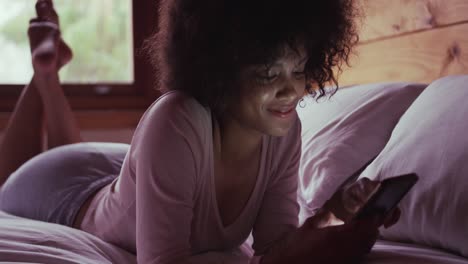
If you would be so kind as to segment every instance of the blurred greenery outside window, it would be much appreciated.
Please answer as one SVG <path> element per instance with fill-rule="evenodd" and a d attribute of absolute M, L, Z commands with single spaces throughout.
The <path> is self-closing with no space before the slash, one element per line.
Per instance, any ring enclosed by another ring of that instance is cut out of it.
<path fill-rule="evenodd" d="M 134 70 L 132 20 L 132 0 L 82 0 L 78 1 L 62 0 L 54 0 L 55 8 L 59 14 L 62 37 L 71 48 L 74 54 L 73 60 L 59 72 L 62 83 L 85 84 L 108 83 L 123 84 L 130 84 L 134 82 Z M 34 5 L 36 1 L 30 0 L 0 0 L 0 7 L 2 11 L 0 18 L 0 84 L 24 84 L 29 82 L 33 73 L 31 63 L 31 58 L 27 32 L 29 19 L 35 17 Z"/>

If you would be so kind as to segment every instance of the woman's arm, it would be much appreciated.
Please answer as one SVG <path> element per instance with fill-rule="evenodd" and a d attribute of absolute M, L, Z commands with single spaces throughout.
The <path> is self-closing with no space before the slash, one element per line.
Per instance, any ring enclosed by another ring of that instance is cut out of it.
<path fill-rule="evenodd" d="M 380 218 L 369 218 L 337 226 L 331 226 L 323 228 L 317 228 L 316 224 L 327 212 L 323 210 L 316 215 L 310 218 L 299 228 L 286 237 L 281 243 L 279 247 L 274 247 L 263 256 L 259 263 L 264 264 L 294 263 L 301 264 L 319 263 L 340 264 L 353 263 L 361 259 L 370 251 L 378 237 L 378 227 L 380 222 Z"/>
<path fill-rule="evenodd" d="M 369 200 L 375 192 L 380 188 L 380 181 L 373 181 L 367 178 L 362 178 L 357 181 L 341 189 L 337 190 L 333 196 L 327 201 L 323 207 L 323 209 L 330 212 L 328 218 L 323 221 L 324 225 L 332 225 L 337 222 L 351 222 L 354 216 Z M 399 220 L 400 214 L 399 208 L 395 208 L 384 218 L 382 215 L 382 222 L 386 228 L 387 228 L 393 225 Z"/>
<path fill-rule="evenodd" d="M 179 96 L 164 96 L 155 103 L 145 114 L 136 131 L 132 141 L 131 158 L 136 177 L 136 242 L 138 263 L 187 263 L 191 254 L 190 237 L 197 163 L 195 156 L 199 154 L 196 145 L 197 140 L 192 123 L 194 123 L 179 106 Z"/>
<path fill-rule="evenodd" d="M 360 258 L 370 251 L 378 236 L 378 219 L 371 218 L 336 226 L 328 226 L 329 220 L 333 218 L 330 211 L 322 209 L 315 215 L 311 217 L 300 227 L 296 227 L 298 223 L 297 184 L 301 150 L 300 133 L 300 122 L 292 132 L 291 138 L 298 138 L 291 148 L 291 158 L 279 177 L 271 183 L 265 195 L 261 210 L 254 227 L 254 242 L 253 246 L 256 256 L 251 263 L 273 264 L 280 263 L 348 263 L 352 260 Z"/>

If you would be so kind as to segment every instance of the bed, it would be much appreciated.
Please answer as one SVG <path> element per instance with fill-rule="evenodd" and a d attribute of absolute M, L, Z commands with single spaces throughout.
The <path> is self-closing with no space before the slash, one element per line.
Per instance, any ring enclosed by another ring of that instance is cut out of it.
<path fill-rule="evenodd" d="M 302 123 L 302 156 L 299 174 L 298 202 L 301 206 L 300 222 L 311 216 L 352 173 L 373 159 L 360 176 L 381 180 L 387 177 L 408 172 L 417 172 L 420 176 L 420 181 L 400 204 L 402 215 L 398 224 L 388 229 L 382 229 L 380 238 L 363 263 L 426 263 L 468 264 L 468 231 L 467 227 L 468 190 L 468 137 L 464 136 L 467 128 L 468 104 L 464 103 L 468 96 L 468 75 L 446 77 L 427 84 L 407 82 L 388 82 L 351 86 L 340 90 L 330 98 L 317 101 L 309 96 L 296 108 Z M 0 263 L 14 262 L 33 263 L 136 263 L 135 255 L 79 230 L 63 226 L 21 218 L 0 211 Z M 223 252 L 209 252 L 198 256 L 200 263 L 247 263 L 252 254 L 250 237 L 241 247 Z M 96 143 L 96 147 L 105 148 L 106 144 Z M 115 159 L 122 159 L 120 153 Z"/>
<path fill-rule="evenodd" d="M 402 264 L 468 264 L 468 177 L 468 139 L 465 135 L 468 128 L 468 67 L 468 57 L 465 49 L 468 45 L 468 3 L 464 0 L 452 0 L 448 5 L 444 0 L 396 1 L 362 0 L 365 5 L 367 17 L 357 50 L 359 56 L 351 62 L 352 68 L 344 70 L 339 82 L 345 86 L 330 99 L 316 100 L 306 96 L 297 111 L 302 123 L 302 154 L 299 177 L 298 201 L 301 207 L 299 218 L 301 222 L 314 213 L 351 174 L 372 160 L 359 177 L 381 179 L 408 172 L 417 172 L 421 178 L 419 183 L 401 203 L 402 216 L 398 224 L 388 229 L 381 229 L 381 236 L 363 263 Z M 136 256 L 84 232 L 63 226 L 21 218 L 0 211 L 0 263 L 136 263 Z M 200 263 L 247 263 L 252 254 L 249 238 L 241 247 L 223 252 L 209 252 L 199 256 Z"/>

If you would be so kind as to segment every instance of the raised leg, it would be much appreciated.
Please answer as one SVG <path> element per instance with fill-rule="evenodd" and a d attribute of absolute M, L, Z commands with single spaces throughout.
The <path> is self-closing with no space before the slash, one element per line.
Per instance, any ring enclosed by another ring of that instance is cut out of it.
<path fill-rule="evenodd" d="M 43 122 L 43 114 L 42 103 L 34 83 L 34 78 L 29 85 L 24 88 L 19 100 L 13 112 L 6 128 L 3 140 L 0 144 L 0 185 L 1 187 L 9 175 L 25 162 L 42 151 L 44 135 Z"/>
<path fill-rule="evenodd" d="M 38 47 L 33 54 L 33 67 L 37 77 L 35 80 L 43 105 L 46 126 L 48 138 L 47 144 L 49 149 L 62 145 L 76 143 L 81 141 L 80 131 L 70 106 L 61 88 L 58 74 L 58 70 L 65 64 L 69 62 L 72 56 L 71 50 L 63 41 L 60 36 L 59 21 L 57 14 L 53 8 L 52 0 L 39 0 L 36 5 L 38 17 L 34 22 L 36 26 L 30 28 L 29 35 L 32 42 L 39 43 Z"/>
<path fill-rule="evenodd" d="M 63 145 L 81 142 L 80 131 L 69 104 L 60 86 L 58 73 L 45 76 L 41 76 L 40 80 L 37 85 L 42 99 L 48 139 L 47 144 L 48 149 Z"/>
<path fill-rule="evenodd" d="M 60 37 L 57 15 L 50 0 L 39 0 L 36 5 L 36 9 L 38 17 L 31 20 L 28 32 L 32 55 L 32 62 L 35 74 L 31 82 L 23 91 L 6 128 L 4 138 L 0 145 L 0 187 L 4 183 L 9 175 L 25 162 L 42 151 L 45 127 L 48 133 L 47 148 L 79 142 L 81 139 L 78 126 L 74 118 L 70 107 L 61 88 L 58 76 L 58 70 L 72 59 L 72 52 Z"/>

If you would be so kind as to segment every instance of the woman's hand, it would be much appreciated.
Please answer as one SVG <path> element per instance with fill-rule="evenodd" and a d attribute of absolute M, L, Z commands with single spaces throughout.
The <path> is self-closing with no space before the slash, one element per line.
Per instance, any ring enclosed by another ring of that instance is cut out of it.
<path fill-rule="evenodd" d="M 324 208 L 330 211 L 335 216 L 345 222 L 349 222 L 354 216 L 367 202 L 375 193 L 380 187 L 380 181 L 373 181 L 367 178 L 361 178 L 361 179 L 343 189 L 337 191 L 325 205 Z M 384 218 L 379 222 L 387 228 L 395 224 L 399 220 L 400 214 L 399 208 L 395 208 Z"/>
<path fill-rule="evenodd" d="M 38 0 L 36 4 L 36 9 L 37 17 L 30 20 L 30 24 L 28 30 L 28 34 L 32 56 L 32 62 L 35 73 L 48 73 L 57 71 L 71 60 L 72 56 L 72 52 L 68 45 L 63 40 L 60 35 L 59 20 L 58 16 L 53 7 L 53 4 L 51 0 Z"/>
<path fill-rule="evenodd" d="M 327 201 L 324 207 L 329 210 L 337 217 L 347 223 L 350 220 L 378 189 L 380 186 L 380 181 L 373 181 L 367 178 L 361 178 L 361 179 L 346 187 L 337 191 L 332 197 L 331 199 Z"/>
<path fill-rule="evenodd" d="M 317 228 L 317 223 L 327 218 L 328 211 L 322 210 L 314 216 L 306 220 L 304 224 L 288 237 L 284 243 L 283 247 L 274 250 L 263 257 L 261 263 L 265 264 L 272 263 L 328 263 L 332 264 L 347 263 L 352 263 L 360 259 L 370 251 L 378 237 L 378 227 L 381 221 L 376 217 L 367 218 L 337 226 L 330 226 L 322 228 Z"/>

